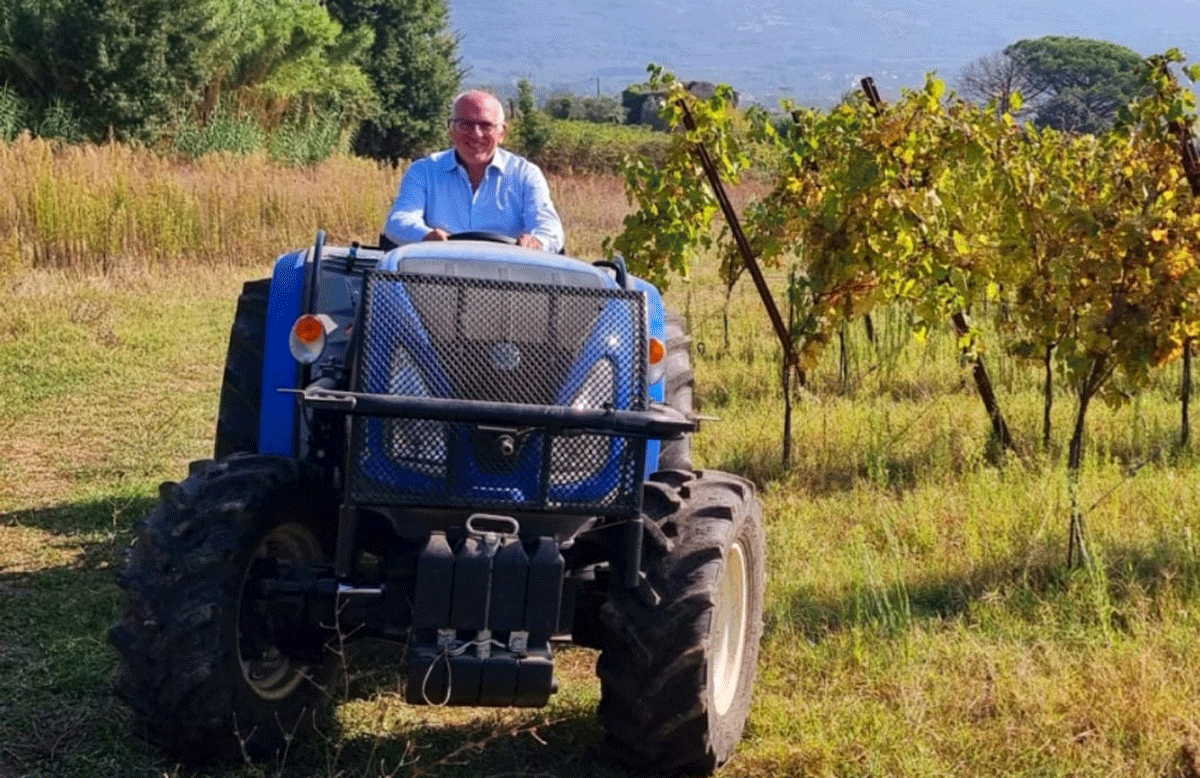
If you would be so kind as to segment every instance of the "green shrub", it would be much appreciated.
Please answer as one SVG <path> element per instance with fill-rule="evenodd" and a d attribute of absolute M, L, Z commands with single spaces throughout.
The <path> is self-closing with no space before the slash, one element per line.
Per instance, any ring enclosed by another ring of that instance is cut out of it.
<path fill-rule="evenodd" d="M 0 140 L 9 141 L 13 140 L 26 126 L 27 107 L 16 93 L 7 87 L 0 87 Z"/>
<path fill-rule="evenodd" d="M 218 109 L 206 123 L 185 122 L 176 133 L 173 144 L 176 152 L 184 156 L 195 158 L 211 153 L 222 152 L 245 154 L 263 150 L 266 146 L 266 135 L 260 126 L 251 118 Z"/>
<path fill-rule="evenodd" d="M 517 115 L 512 120 L 512 136 L 519 145 L 525 155 L 538 164 L 543 164 L 545 150 L 552 133 L 550 118 L 547 114 L 537 109 L 531 83 L 523 78 L 518 85 L 519 91 Z"/>
<path fill-rule="evenodd" d="M 68 102 L 56 98 L 50 102 L 37 123 L 34 134 L 39 137 L 46 139 L 51 139 L 68 143 L 81 143 L 86 139 L 82 123 Z"/>
<path fill-rule="evenodd" d="M 328 158 L 339 151 L 343 151 L 346 145 L 340 119 L 336 116 L 314 116 L 305 120 L 285 123 L 275 130 L 269 141 L 270 156 L 277 161 L 288 165 L 301 166 L 312 165 Z"/>
<path fill-rule="evenodd" d="M 638 127 L 580 121 L 553 120 L 549 124 L 545 139 L 538 150 L 538 163 L 544 170 L 557 173 L 616 173 L 620 171 L 622 160 L 627 156 L 640 156 L 651 159 L 662 159 L 669 142 L 669 135 Z M 513 151 L 528 155 L 528 150 L 519 136 L 510 135 L 508 145 Z"/>
<path fill-rule="evenodd" d="M 619 100 L 610 96 L 582 96 L 569 93 L 558 93 L 549 97 L 543 110 L 552 117 L 557 119 L 614 124 L 624 123 L 626 111 Z"/>

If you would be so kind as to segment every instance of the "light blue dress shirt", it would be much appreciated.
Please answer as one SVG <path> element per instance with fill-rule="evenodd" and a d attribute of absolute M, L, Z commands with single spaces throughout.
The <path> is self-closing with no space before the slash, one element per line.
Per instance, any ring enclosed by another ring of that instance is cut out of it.
<path fill-rule="evenodd" d="M 403 177 L 384 230 L 385 234 L 398 244 L 418 242 L 435 227 L 451 233 L 474 231 L 498 232 L 515 238 L 526 232 L 539 239 L 546 251 L 557 252 L 564 246 L 564 230 L 551 199 L 547 182 L 539 167 L 521 157 L 498 147 L 478 188 L 473 191 L 466 169 L 458 163 L 453 148 L 413 162 Z"/>

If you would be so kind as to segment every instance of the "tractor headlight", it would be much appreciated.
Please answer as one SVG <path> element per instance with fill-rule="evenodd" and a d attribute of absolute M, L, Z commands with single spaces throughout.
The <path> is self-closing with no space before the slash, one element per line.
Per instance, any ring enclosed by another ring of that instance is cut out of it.
<path fill-rule="evenodd" d="M 420 396 L 430 396 L 431 393 L 422 374 L 407 349 L 398 346 L 393 354 L 388 374 L 387 393 L 397 395 Z"/>
<path fill-rule="evenodd" d="M 594 408 L 602 408 L 613 403 L 615 399 L 615 375 L 613 363 L 607 357 L 597 361 L 589 371 L 571 403 L 571 407 L 579 409 Z"/>
<path fill-rule="evenodd" d="M 326 314 L 305 314 L 298 318 L 292 327 L 289 338 L 289 349 L 294 358 L 302 364 L 309 365 L 315 363 L 321 356 L 324 351 L 329 334 L 335 330 L 338 325 Z"/>
<path fill-rule="evenodd" d="M 556 486 L 583 481 L 597 475 L 608 463 L 612 439 L 604 435 L 581 435 L 576 437 L 554 437 L 551 442 L 551 464 L 550 483 Z M 604 358 L 597 361 L 589 371 L 572 401 L 571 407 L 579 409 L 611 407 L 615 400 L 615 369 L 612 360 Z"/>
<path fill-rule="evenodd" d="M 444 477 L 447 457 L 446 426 L 443 422 L 421 419 L 390 418 L 384 421 L 387 456 L 402 466 L 435 477 Z M 387 390 L 390 394 L 414 396 L 431 396 L 430 391 L 419 369 L 407 350 L 397 347 L 390 366 Z"/>

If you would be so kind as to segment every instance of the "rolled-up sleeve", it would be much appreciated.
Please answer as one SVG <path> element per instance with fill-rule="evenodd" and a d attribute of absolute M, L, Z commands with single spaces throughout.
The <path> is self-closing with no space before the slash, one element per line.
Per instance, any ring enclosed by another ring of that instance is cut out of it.
<path fill-rule="evenodd" d="M 432 161 L 427 158 L 413 162 L 403 176 L 384 231 L 388 238 L 400 245 L 421 241 L 431 229 L 425 218 L 426 206 L 430 196 Z"/>

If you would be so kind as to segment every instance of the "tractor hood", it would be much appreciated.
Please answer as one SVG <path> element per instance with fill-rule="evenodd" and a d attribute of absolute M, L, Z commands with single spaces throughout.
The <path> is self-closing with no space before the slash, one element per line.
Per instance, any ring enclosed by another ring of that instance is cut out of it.
<path fill-rule="evenodd" d="M 485 241 L 447 241 L 409 244 L 389 252 L 379 263 L 378 270 L 456 278 L 550 284 L 580 288 L 610 289 L 617 288 L 616 282 L 607 272 L 582 261 L 544 251 Z"/>

